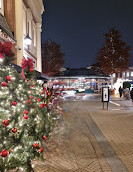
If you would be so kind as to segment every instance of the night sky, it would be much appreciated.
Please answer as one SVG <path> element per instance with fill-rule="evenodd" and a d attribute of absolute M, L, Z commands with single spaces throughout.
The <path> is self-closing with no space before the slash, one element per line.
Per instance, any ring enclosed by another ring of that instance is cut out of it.
<path fill-rule="evenodd" d="M 104 42 L 104 38 L 103 33 L 107 33 L 109 29 L 113 27 L 119 30 L 122 37 L 121 39 L 131 46 L 131 50 L 130 52 L 131 56 L 130 61 L 130 66 L 133 65 L 133 0 L 44 0 L 45 12 L 43 15 L 42 38 L 42 42 L 48 40 L 52 40 L 60 44 L 62 50 L 65 54 L 65 62 L 64 67 L 77 68 L 90 66 L 92 64 L 96 62 L 97 53 L 101 49 Z"/>

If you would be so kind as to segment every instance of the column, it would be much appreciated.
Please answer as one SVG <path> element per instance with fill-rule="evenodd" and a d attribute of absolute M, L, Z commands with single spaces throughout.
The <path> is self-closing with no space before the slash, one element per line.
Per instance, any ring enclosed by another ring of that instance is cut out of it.
<path fill-rule="evenodd" d="M 111 90 L 113 90 L 113 83 L 114 85 L 113 80 L 113 74 L 110 75 L 111 81 Z"/>
<path fill-rule="evenodd" d="M 17 48 L 17 58 L 16 56 L 17 60 L 17 65 L 21 66 L 21 62 L 23 57 L 23 4 L 22 0 L 15 0 L 15 11 L 16 27 L 16 33 L 17 47 L 19 46 L 21 49 L 21 50 Z"/>
<path fill-rule="evenodd" d="M 40 72 L 42 72 L 42 66 L 41 53 L 41 24 L 40 23 L 36 23 L 36 27 L 37 39 L 37 70 Z"/>

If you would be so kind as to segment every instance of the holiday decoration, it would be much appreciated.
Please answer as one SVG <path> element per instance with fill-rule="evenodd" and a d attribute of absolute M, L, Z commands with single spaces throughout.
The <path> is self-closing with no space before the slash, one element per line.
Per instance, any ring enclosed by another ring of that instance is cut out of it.
<path fill-rule="evenodd" d="M 42 100 L 38 98 L 37 101 L 40 102 Z"/>
<path fill-rule="evenodd" d="M 120 39 L 121 35 L 120 36 L 119 31 L 113 28 L 109 30 L 108 33 L 104 34 L 105 38 L 105 42 L 102 49 L 99 51 L 97 59 L 99 63 L 100 67 L 104 72 L 104 73 L 109 75 L 114 73 L 118 74 L 119 72 L 126 71 L 128 69 L 129 61 L 130 54 L 129 53 L 130 48 L 131 47 L 127 46 L 126 42 L 125 42 Z"/>
<path fill-rule="evenodd" d="M 1 85 L 3 87 L 7 87 L 7 83 L 6 82 L 2 82 Z"/>
<path fill-rule="evenodd" d="M 43 108 L 47 106 L 45 105 L 47 104 L 43 103 L 40 105 L 40 108 Z"/>
<path fill-rule="evenodd" d="M 17 102 L 12 102 L 12 104 L 11 102 L 12 106 L 16 106 L 17 104 Z"/>
<path fill-rule="evenodd" d="M 38 143 L 34 143 L 36 144 L 33 144 L 33 148 L 39 148 L 39 144 Z"/>
<path fill-rule="evenodd" d="M 0 35 L 5 38 L 13 44 L 16 42 L 10 37 L 10 36 L 0 29 Z"/>
<path fill-rule="evenodd" d="M 6 118 L 3 122 L 4 127 L 5 126 L 8 126 L 9 124 L 9 120 L 7 119 Z"/>
<path fill-rule="evenodd" d="M 7 157 L 9 153 L 7 150 L 2 150 L 0 154 L 2 158 L 3 157 Z"/>
<path fill-rule="evenodd" d="M 13 133 L 16 133 L 17 131 L 16 127 L 15 129 L 14 127 L 12 130 Z"/>
<path fill-rule="evenodd" d="M 50 94 L 46 99 L 45 95 L 41 94 L 42 89 L 42 85 L 30 76 L 35 76 L 33 71 L 29 71 L 33 68 L 33 61 L 30 59 L 23 60 L 23 69 L 26 79 L 23 79 L 21 75 L 12 67 L 11 63 L 13 59 L 13 54 L 11 51 L 11 47 L 7 44 L 3 45 L 1 42 L 0 53 L 4 53 L 3 56 L 3 61 L 0 68 L 0 171 L 3 172 L 12 170 L 19 171 L 22 169 L 27 172 L 33 171 L 32 161 L 34 158 L 38 158 L 43 159 L 43 150 L 45 149 L 43 144 L 43 140 L 46 140 L 53 129 L 56 123 L 56 119 L 57 113 L 54 108 L 48 109 L 51 99 Z M 45 137 L 41 136 L 47 136 Z"/>
<path fill-rule="evenodd" d="M 26 110 L 23 112 L 23 114 L 28 115 L 29 112 Z"/>
<path fill-rule="evenodd" d="M 33 60 L 30 58 L 27 59 L 27 61 L 24 57 L 22 60 L 21 66 L 22 64 L 22 76 L 24 79 L 28 79 L 26 78 L 30 79 L 33 78 L 33 70 L 34 72 L 33 64 Z"/>
<path fill-rule="evenodd" d="M 6 79 L 8 82 L 11 81 L 11 76 L 7 76 Z"/>
<path fill-rule="evenodd" d="M 44 152 L 43 151 L 43 148 L 41 148 L 37 151 L 40 153 Z"/>
<path fill-rule="evenodd" d="M 23 117 L 24 120 L 27 120 L 28 118 L 27 114 L 26 116 L 25 114 Z"/>
<path fill-rule="evenodd" d="M 44 140 L 48 139 L 47 138 L 44 134 L 43 139 Z"/>

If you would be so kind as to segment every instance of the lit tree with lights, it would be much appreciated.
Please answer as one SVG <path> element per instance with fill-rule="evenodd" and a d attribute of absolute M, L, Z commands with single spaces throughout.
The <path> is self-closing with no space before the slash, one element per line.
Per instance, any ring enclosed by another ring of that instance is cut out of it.
<path fill-rule="evenodd" d="M 55 124 L 55 120 L 56 116 L 55 112 L 51 110 L 50 106 L 51 104 L 52 98 L 47 90 L 42 88 L 40 84 L 35 80 L 31 79 L 34 71 L 32 59 L 23 59 L 22 64 L 22 77 L 12 66 L 10 61 L 14 60 L 10 44 L 4 44 L 0 43 L 0 59 L 1 63 L 0 70 L 0 171 L 3 172 L 14 169 L 16 171 L 25 171 L 27 172 L 34 171 L 32 163 L 32 160 L 38 157 L 43 159 L 43 151 L 45 150 L 43 145 L 43 141 L 46 141 Z"/>
<path fill-rule="evenodd" d="M 120 39 L 121 35 L 120 35 L 118 30 L 114 29 L 110 29 L 108 33 L 103 35 L 105 36 L 105 42 L 102 49 L 99 51 L 97 59 L 102 70 L 107 74 L 111 74 L 120 72 L 125 71 L 128 67 L 129 59 L 130 55 L 129 52 L 130 48 L 126 43 L 121 40 Z"/>

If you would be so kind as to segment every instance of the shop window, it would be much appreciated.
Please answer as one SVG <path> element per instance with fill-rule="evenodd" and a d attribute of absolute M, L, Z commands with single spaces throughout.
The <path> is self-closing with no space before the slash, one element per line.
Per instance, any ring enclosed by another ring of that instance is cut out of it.
<path fill-rule="evenodd" d="M 133 76 L 133 72 L 131 72 L 131 76 Z"/>
<path fill-rule="evenodd" d="M 115 72 L 113 75 L 113 78 L 115 78 Z"/>
<path fill-rule="evenodd" d="M 126 76 L 129 77 L 129 72 L 127 72 Z"/>
<path fill-rule="evenodd" d="M 125 72 L 123 72 L 123 78 L 125 78 Z"/>

